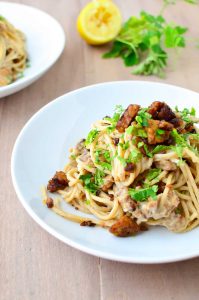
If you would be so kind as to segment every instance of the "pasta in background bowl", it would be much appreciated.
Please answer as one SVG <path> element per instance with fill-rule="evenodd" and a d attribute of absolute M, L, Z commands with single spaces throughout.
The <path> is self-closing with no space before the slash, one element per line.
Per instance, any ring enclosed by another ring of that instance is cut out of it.
<path fill-rule="evenodd" d="M 7 96 L 20 90 L 31 84 L 40 77 L 54 64 L 61 54 L 64 48 L 65 42 L 65 35 L 63 30 L 59 23 L 56 20 L 46 13 L 39 10 L 39 9 L 21 4 L 6 2 L 0 2 L 0 14 L 22 33 L 25 38 L 26 48 L 28 55 L 28 68 L 23 68 L 21 76 L 13 76 L 14 83 L 11 77 L 10 84 L 4 86 L 0 86 L 0 98 Z M 26 57 L 22 58 L 26 60 Z"/>
<path fill-rule="evenodd" d="M 191 111 L 192 106 L 196 108 L 196 117 L 198 113 L 199 94 L 179 87 L 159 83 L 135 81 L 131 82 L 119 82 L 105 83 L 83 88 L 67 94 L 50 103 L 40 110 L 26 125 L 20 134 L 14 146 L 12 157 L 12 176 L 15 189 L 21 202 L 31 216 L 47 231 L 64 242 L 78 249 L 94 255 L 109 259 L 126 262 L 151 263 L 170 262 L 185 259 L 199 255 L 199 243 L 197 237 L 199 233 L 199 227 L 184 233 L 169 232 L 166 228 L 158 226 L 151 226 L 150 230 L 139 234 L 134 237 L 119 238 L 100 227 L 82 227 L 78 224 L 62 218 L 42 204 L 40 187 L 50 179 L 56 170 L 62 170 L 67 161 L 68 149 L 75 145 L 83 137 L 87 137 L 91 124 L 105 116 L 111 116 L 113 107 L 120 104 L 125 108 L 131 103 L 136 103 L 142 107 L 147 107 L 155 100 L 164 102 L 173 108 L 173 102 L 181 112 L 185 106 Z M 75 215 L 79 218 L 90 218 L 86 211 L 81 212 L 65 202 L 61 208 L 70 214 Z M 172 181 L 169 175 L 166 179 Z M 158 134 L 163 134 L 159 130 Z M 87 146 L 92 147 L 92 144 Z M 131 187 L 134 192 L 134 187 Z"/>

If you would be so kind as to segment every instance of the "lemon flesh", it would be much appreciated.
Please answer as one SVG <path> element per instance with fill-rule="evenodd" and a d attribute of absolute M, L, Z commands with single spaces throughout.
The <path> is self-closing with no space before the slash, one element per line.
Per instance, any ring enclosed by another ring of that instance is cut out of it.
<path fill-rule="evenodd" d="M 109 0 L 94 0 L 86 5 L 80 13 L 77 22 L 77 28 L 79 33 L 84 40 L 88 43 L 92 45 L 98 45 L 106 43 L 114 39 L 119 32 L 121 27 L 122 20 L 120 12 L 117 6 Z"/>

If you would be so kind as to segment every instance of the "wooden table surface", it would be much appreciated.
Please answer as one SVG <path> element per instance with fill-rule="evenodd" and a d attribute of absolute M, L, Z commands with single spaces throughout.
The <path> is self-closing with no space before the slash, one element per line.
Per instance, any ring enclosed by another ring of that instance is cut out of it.
<path fill-rule="evenodd" d="M 59 61 L 38 81 L 27 88 L 13 95 L 0 100 L 0 180 L 1 184 L 0 199 L 0 299 L 5 300 L 54 299 L 59 300 L 66 299 L 119 300 L 137 299 L 150 300 L 157 299 L 194 300 L 199 298 L 199 258 L 183 262 L 161 265 L 141 265 L 112 262 L 87 255 L 64 244 L 47 233 L 31 219 L 21 205 L 17 198 L 12 184 L 10 172 L 10 159 L 14 142 L 20 130 L 31 116 L 45 104 L 64 93 L 83 86 L 105 81 L 135 79 L 161 81 L 189 88 L 199 92 L 199 50 L 194 47 L 191 38 L 188 46 L 183 51 L 174 66 L 171 62 L 167 70 L 167 78 L 163 80 L 152 77 L 138 77 L 130 75 L 130 69 L 123 67 L 121 60 L 102 60 L 101 55 L 107 47 L 96 48 L 88 46 L 81 40 L 76 31 L 76 19 L 80 10 L 87 1 L 73 0 L 22 0 L 17 2 L 35 6 L 49 13 L 61 23 L 66 33 L 66 47 Z M 189 35 L 195 38 L 199 36 L 199 6 L 193 6 L 179 1 L 178 5 L 170 7 L 164 14 L 169 20 L 173 20 L 190 28 Z M 133 14 L 138 14 L 140 10 L 144 9 L 152 13 L 158 13 L 162 4 L 162 0 L 117 0 L 116 2 L 121 9 L 124 19 Z"/>

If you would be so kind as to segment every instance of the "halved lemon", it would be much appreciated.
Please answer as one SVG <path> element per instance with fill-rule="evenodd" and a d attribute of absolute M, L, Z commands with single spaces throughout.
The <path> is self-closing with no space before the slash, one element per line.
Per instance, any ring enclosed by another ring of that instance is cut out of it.
<path fill-rule="evenodd" d="M 83 39 L 88 43 L 92 45 L 98 45 L 106 43 L 114 39 L 119 32 L 121 27 L 122 20 L 120 12 L 118 8 L 112 1 L 108 0 L 94 0 L 88 3 L 83 9 L 80 13 L 77 20 L 77 27 L 78 31 Z"/>

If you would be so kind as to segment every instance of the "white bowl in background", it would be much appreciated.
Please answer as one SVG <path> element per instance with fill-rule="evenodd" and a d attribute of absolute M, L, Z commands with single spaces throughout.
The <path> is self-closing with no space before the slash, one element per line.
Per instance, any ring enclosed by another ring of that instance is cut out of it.
<path fill-rule="evenodd" d="M 52 17 L 46 13 L 36 8 L 21 4 L 9 2 L 0 2 L 0 14 L 18 29 L 22 31 L 25 35 L 26 39 L 27 50 L 30 62 L 29 61 L 30 66 L 24 70 L 24 76 L 18 79 L 14 82 L 6 86 L 0 87 L 0 98 L 10 95 L 28 86 L 39 78 L 55 63 L 63 51 L 65 44 L 65 34 L 60 24 Z"/>

